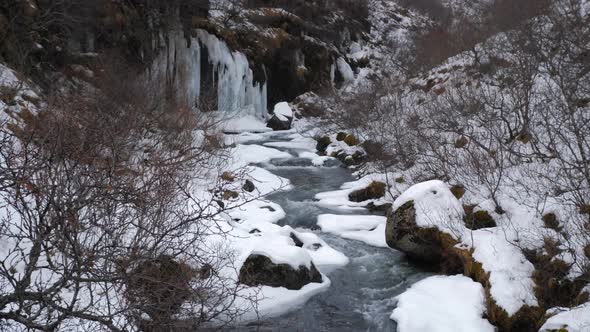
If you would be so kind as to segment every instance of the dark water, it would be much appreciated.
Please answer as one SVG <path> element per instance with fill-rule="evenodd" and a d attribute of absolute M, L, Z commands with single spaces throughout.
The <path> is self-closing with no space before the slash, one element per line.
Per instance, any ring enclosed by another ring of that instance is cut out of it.
<path fill-rule="evenodd" d="M 347 266 L 331 271 L 324 271 L 333 283 L 328 290 L 313 297 L 304 306 L 284 315 L 234 329 L 240 331 L 396 331 L 395 323 L 388 318 L 395 307 L 393 298 L 405 290 L 412 284 L 429 274 L 408 263 L 400 252 L 386 248 L 376 248 L 363 243 L 320 232 L 316 225 L 317 216 L 324 213 L 343 214 L 368 214 L 365 210 L 344 211 L 319 207 L 314 202 L 315 193 L 340 189 L 342 183 L 355 180 L 347 169 L 340 167 L 313 167 L 304 161 L 293 160 L 274 160 L 269 164 L 261 165 L 275 174 L 290 180 L 295 189 L 270 195 L 270 200 L 281 205 L 288 215 L 279 224 L 300 228 L 313 230 L 332 247 L 349 257 L 350 262 Z M 281 137 L 274 136 L 271 140 L 280 141 Z M 296 151 L 282 150 L 297 155 Z"/>

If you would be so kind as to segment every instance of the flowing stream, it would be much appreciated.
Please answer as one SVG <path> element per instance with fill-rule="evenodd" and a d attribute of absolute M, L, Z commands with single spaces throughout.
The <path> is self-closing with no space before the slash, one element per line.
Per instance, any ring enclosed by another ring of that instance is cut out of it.
<path fill-rule="evenodd" d="M 319 207 L 314 201 L 315 194 L 326 191 L 337 190 L 343 183 L 355 180 L 350 171 L 342 167 L 313 167 L 309 160 L 297 158 L 296 150 L 285 148 L 278 149 L 293 154 L 293 158 L 276 160 L 260 165 L 275 174 L 290 180 L 294 188 L 289 191 L 279 192 L 267 197 L 272 201 L 281 205 L 287 214 L 278 224 L 314 231 L 331 246 L 349 257 L 350 263 L 344 267 L 333 269 L 323 267 L 319 270 L 329 277 L 332 283 L 328 290 L 315 296 L 301 307 L 282 316 L 267 319 L 238 329 L 240 331 L 396 331 L 396 324 L 388 318 L 395 307 L 394 297 L 402 292 L 412 284 L 427 276 L 426 272 L 408 262 L 401 253 L 393 249 L 372 247 L 361 242 L 347 239 L 321 232 L 316 225 L 317 216 L 324 213 L 339 214 L 369 214 L 367 210 L 356 210 L 350 211 Z M 277 134 L 265 141 L 252 142 L 248 144 L 261 144 L 272 141 L 289 141 L 284 136 Z"/>

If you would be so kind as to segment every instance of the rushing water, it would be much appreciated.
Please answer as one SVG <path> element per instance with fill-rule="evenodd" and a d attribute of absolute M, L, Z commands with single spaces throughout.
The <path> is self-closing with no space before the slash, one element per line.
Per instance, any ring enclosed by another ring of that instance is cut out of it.
<path fill-rule="evenodd" d="M 317 216 L 324 213 L 343 214 L 368 214 L 363 210 L 346 211 L 328 209 L 317 206 L 313 200 L 316 193 L 339 189 L 343 183 L 354 180 L 350 172 L 343 167 L 314 167 L 304 160 L 295 158 L 287 160 L 274 160 L 269 164 L 261 165 L 275 174 L 290 180 L 295 189 L 273 194 L 268 198 L 283 207 L 287 216 L 278 223 L 296 228 L 311 229 L 335 249 L 340 251 L 350 258 L 350 263 L 344 267 L 330 270 L 320 269 L 331 279 L 332 284 L 328 290 L 312 298 L 302 307 L 284 315 L 239 328 L 240 331 L 396 331 L 395 323 L 388 318 L 395 307 L 393 298 L 417 281 L 425 277 L 427 273 L 408 263 L 401 253 L 392 249 L 373 247 L 358 241 L 344 239 L 334 235 L 323 233 L 317 229 L 316 222 Z M 280 136 L 274 136 L 273 141 L 281 140 Z M 280 149 L 296 154 L 288 149 Z"/>

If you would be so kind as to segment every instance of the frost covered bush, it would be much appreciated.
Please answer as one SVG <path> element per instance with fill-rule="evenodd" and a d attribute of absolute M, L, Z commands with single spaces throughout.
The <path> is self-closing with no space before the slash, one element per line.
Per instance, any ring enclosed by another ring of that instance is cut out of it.
<path fill-rule="evenodd" d="M 224 151 L 207 137 L 216 137 L 214 123 L 174 102 L 158 84 L 145 82 L 117 66 L 104 71 L 95 87 L 66 85 L 65 91 L 49 96 L 37 110 L 2 105 L 3 121 L 0 129 L 0 330 L 91 330 L 132 331 L 145 328 L 165 330 L 187 325 L 193 328 L 214 320 L 221 325 L 234 319 L 239 312 L 231 306 L 237 298 L 240 287 L 224 271 L 232 269 L 233 252 L 208 240 L 210 235 L 224 236 L 216 222 L 223 211 L 214 193 L 224 191 L 228 183 L 220 179 L 218 172 L 226 162 Z"/>
<path fill-rule="evenodd" d="M 488 35 L 464 48 L 460 54 L 445 60 L 442 65 L 428 69 L 418 75 L 385 80 L 351 98 L 353 103 L 342 102 L 332 120 L 335 131 L 353 127 L 361 140 L 381 147 L 373 158 L 378 159 L 365 166 L 370 171 L 401 173 L 415 183 L 435 179 L 462 186 L 465 191 L 462 202 L 470 208 L 475 206 L 493 216 L 493 220 L 482 220 L 482 225 L 475 226 L 475 214 L 466 221 L 476 227 L 502 227 L 514 247 L 538 250 L 537 276 L 541 287 L 549 280 L 559 280 L 565 287 L 561 288 L 555 284 L 540 297 L 543 303 L 565 305 L 559 294 L 561 289 L 577 296 L 582 287 L 590 282 L 590 261 L 583 252 L 590 242 L 590 221 L 587 207 L 590 197 L 590 67 L 589 60 L 590 18 L 580 7 L 580 1 L 557 0 L 547 9 L 527 9 L 532 3 L 522 3 L 524 9 L 541 15 L 514 22 L 508 30 Z M 542 217 L 553 213 L 560 224 L 544 228 Z M 555 242 L 555 251 L 548 254 L 545 237 Z M 546 255 L 563 264 L 557 267 L 545 262 Z M 576 285 L 571 289 L 563 279 Z M 497 1 L 499 7 L 509 4 Z"/>

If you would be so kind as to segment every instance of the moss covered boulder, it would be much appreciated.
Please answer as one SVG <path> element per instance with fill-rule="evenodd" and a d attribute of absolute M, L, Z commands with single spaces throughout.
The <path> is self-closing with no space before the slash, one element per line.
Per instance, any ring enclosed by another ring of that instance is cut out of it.
<path fill-rule="evenodd" d="M 385 195 L 387 187 L 385 183 L 376 181 L 373 181 L 365 188 L 351 192 L 348 197 L 350 201 L 357 202 L 363 202 L 369 200 L 381 198 Z"/>
<path fill-rule="evenodd" d="M 332 143 L 330 137 L 326 136 L 324 136 L 316 139 L 317 143 L 316 146 L 316 150 L 322 155 L 326 153 L 326 150 L 328 146 Z"/>
<path fill-rule="evenodd" d="M 457 258 L 452 248 L 458 243 L 451 236 L 440 231 L 434 227 L 427 228 L 419 227 L 416 223 L 416 210 L 414 206 L 414 201 L 409 201 L 393 211 L 388 212 L 385 234 L 388 246 L 403 252 L 410 258 L 419 261 L 429 263 L 437 270 L 457 270 Z"/>

